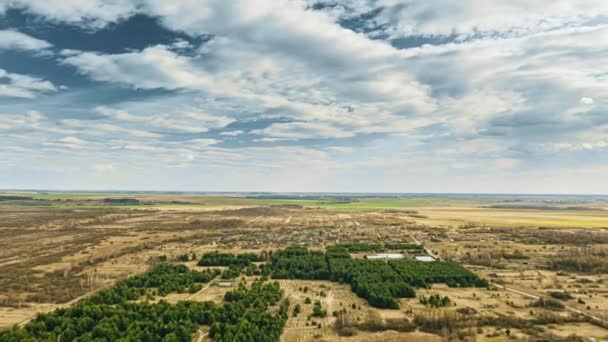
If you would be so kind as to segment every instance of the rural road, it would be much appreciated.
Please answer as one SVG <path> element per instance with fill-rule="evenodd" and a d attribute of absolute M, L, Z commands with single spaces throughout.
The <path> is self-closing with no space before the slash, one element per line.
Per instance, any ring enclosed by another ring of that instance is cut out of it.
<path fill-rule="evenodd" d="M 216 278 L 211 279 L 202 289 L 197 292 L 190 295 L 183 300 L 189 300 L 195 296 L 203 292 L 210 287 L 212 283 L 218 277 L 214 277 Z"/>
<path fill-rule="evenodd" d="M 33 316 L 18 323 L 16 324 L 19 326 L 23 326 L 35 318 L 38 314 L 47 313 L 48 313 L 57 309 L 62 308 L 68 307 L 74 304 L 80 300 L 90 296 L 108 287 L 108 286 L 101 288 L 84 294 L 68 302 L 60 304 L 53 305 L 52 307 L 38 312 Z"/>
<path fill-rule="evenodd" d="M 541 298 L 540 296 L 519 290 L 494 283 L 490 283 L 491 285 L 503 290 L 518 294 L 536 300 Z M 570 306 L 565 305 L 565 309 L 574 313 L 579 314 L 608 326 L 608 321 L 601 318 Z"/>

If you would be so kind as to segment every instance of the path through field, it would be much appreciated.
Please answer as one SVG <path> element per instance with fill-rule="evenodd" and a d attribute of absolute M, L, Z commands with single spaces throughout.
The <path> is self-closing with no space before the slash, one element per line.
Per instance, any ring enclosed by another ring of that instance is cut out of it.
<path fill-rule="evenodd" d="M 503 290 L 518 294 L 529 298 L 537 300 L 541 298 L 540 296 L 527 292 L 497 284 L 491 282 L 491 285 Z M 565 305 L 565 309 L 572 312 L 579 314 L 596 321 L 603 325 L 608 326 L 608 321 L 601 318 L 597 316 L 590 314 L 578 309 Z"/>
<path fill-rule="evenodd" d="M 508 287 L 498 284 L 492 282 L 489 284 L 497 288 L 524 296 L 532 299 L 537 300 L 542 297 L 535 294 L 528 292 Z M 587 313 L 583 311 L 567 305 L 563 306 L 569 311 L 579 314 L 596 321 L 600 323 L 605 326 L 608 326 L 608 321 L 597 316 Z M 425 250 L 427 254 L 433 257 L 437 260 L 439 260 L 438 256 L 434 255 L 430 250 L 425 247 Z M 413 236 L 412 234 L 408 233 L 413 240 L 416 244 L 420 244 L 420 241 Z"/>

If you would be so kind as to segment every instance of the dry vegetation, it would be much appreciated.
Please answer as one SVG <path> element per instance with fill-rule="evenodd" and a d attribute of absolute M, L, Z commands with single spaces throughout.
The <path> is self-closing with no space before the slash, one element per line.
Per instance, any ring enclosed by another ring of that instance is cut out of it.
<path fill-rule="evenodd" d="M 264 203 L 192 196 L 138 196 L 141 206 L 103 206 L 103 196 L 88 195 L 5 202 L 0 208 L 0 329 L 31 319 L 39 312 L 48 311 L 109 286 L 130 275 L 143 272 L 162 257 L 174 262 L 184 253 L 202 254 L 211 251 L 267 253 L 293 244 L 319 249 L 341 242 L 422 243 L 436 256 L 464 264 L 494 284 L 489 289 L 448 287 L 440 285 L 418 290 L 417 295 L 437 295 L 450 297 L 450 307 L 432 308 L 421 304 L 418 298 L 400 299 L 401 310 L 373 309 L 345 284 L 308 280 L 280 280 L 281 289 L 290 301 L 290 313 L 282 337 L 283 341 L 418 341 L 506 339 L 532 340 L 551 337 L 557 340 L 577 340 L 573 336 L 607 338 L 608 302 L 608 229 L 597 228 L 605 214 L 596 209 L 564 212 L 550 208 L 530 214 L 530 209 L 480 208 L 478 202 L 465 210 L 461 201 L 455 207 L 442 202 L 443 208 L 426 206 L 411 208 L 389 208 L 346 211 L 297 203 Z M 172 302 L 184 299 L 221 302 L 229 288 L 206 286 L 194 294 L 170 294 L 166 299 Z M 519 224 L 521 220 L 543 216 L 550 225 Z M 578 213 L 583 217 L 572 226 L 550 223 L 563 217 L 573 221 Z M 311 317 L 316 300 L 328 313 L 326 317 Z M 490 220 L 479 220 L 482 211 L 488 209 Z M 244 277 L 236 281 L 251 283 L 255 277 Z M 493 225 L 492 221 L 506 219 L 509 224 Z M 589 229 L 581 228 L 580 222 L 591 222 Z M 296 305 L 300 305 L 300 314 L 292 315 Z M 186 264 L 197 270 L 195 260 Z M 468 210 L 470 217 L 457 217 Z"/>

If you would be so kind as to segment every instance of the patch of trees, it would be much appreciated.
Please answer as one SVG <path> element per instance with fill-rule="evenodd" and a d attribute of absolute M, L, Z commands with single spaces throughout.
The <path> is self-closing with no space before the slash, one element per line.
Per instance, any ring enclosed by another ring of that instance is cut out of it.
<path fill-rule="evenodd" d="M 90 299 L 84 300 L 69 308 L 56 310 L 47 314 L 41 314 L 23 327 L 16 327 L 4 332 L 0 332 L 0 341 L 86 341 L 149 341 L 153 342 L 178 341 L 191 341 L 193 333 L 202 325 L 211 325 L 210 334 L 214 341 L 278 341 L 287 317 L 288 302 L 281 303 L 280 308 L 276 314 L 269 313 L 269 307 L 279 303 L 282 295 L 278 283 L 267 283 L 256 280 L 249 289 L 242 285 L 225 295 L 225 304 L 221 307 L 211 302 L 199 302 L 183 301 L 173 305 L 163 301 L 156 303 L 127 301 L 133 297 L 116 300 L 114 296 L 96 295 Z M 183 274 L 190 274 L 186 277 L 198 277 L 195 271 L 176 270 L 166 266 L 161 266 L 146 274 L 130 278 L 121 283 L 121 287 L 128 287 L 137 295 L 148 286 L 173 287 L 163 282 L 170 282 L 173 277 L 183 278 Z M 111 288 L 108 293 L 117 291 Z"/>
<path fill-rule="evenodd" d="M 322 318 L 327 317 L 327 310 L 322 308 L 321 302 L 317 300 L 318 301 L 315 301 L 313 308 L 312 316 L 314 317 L 318 317 Z"/>
<path fill-rule="evenodd" d="M 250 264 L 245 268 L 244 272 L 246 276 L 260 275 L 261 273 L 257 266 L 254 264 Z"/>
<path fill-rule="evenodd" d="M 281 303 L 278 314 L 270 314 L 267 308 L 278 303 L 282 295 L 278 282 L 266 283 L 259 281 L 255 281 L 250 289 L 245 288 L 241 283 L 236 290 L 227 293 L 225 297 L 226 303 L 223 308 L 223 316 L 211 325 L 210 334 L 215 342 L 244 341 L 278 341 L 288 316 L 288 302 Z"/>
<path fill-rule="evenodd" d="M 192 252 L 193 253 L 185 253 L 178 256 L 178 260 L 182 262 L 186 262 L 196 260 L 196 253 Z"/>
<path fill-rule="evenodd" d="M 415 291 L 389 264 L 381 260 L 351 259 L 330 259 L 329 262 L 331 270 L 331 280 L 350 284 L 352 291 L 369 302 L 369 304 L 376 307 L 397 309 L 399 306 L 395 298 L 411 297 L 415 297 Z"/>
<path fill-rule="evenodd" d="M 330 273 L 328 264 L 324 253 L 316 251 L 309 251 L 308 249 L 299 247 L 289 247 L 287 249 L 274 253 L 272 257 L 272 277 L 276 279 L 303 279 L 326 280 L 330 279 Z"/>
<path fill-rule="evenodd" d="M 300 314 L 301 310 L 301 306 L 300 304 L 296 304 L 293 311 L 293 317 L 297 317 Z"/>
<path fill-rule="evenodd" d="M 252 253 L 236 254 L 228 253 L 224 253 L 215 251 L 213 252 L 205 253 L 199 261 L 198 264 L 200 266 L 238 266 L 242 268 L 247 266 L 254 262 L 263 261 L 259 255 Z"/>
<path fill-rule="evenodd" d="M 530 306 L 535 307 L 543 308 L 545 309 L 557 311 L 563 310 L 565 307 L 562 303 L 557 300 L 553 299 L 549 299 L 539 298 L 539 299 L 531 303 Z"/>
<path fill-rule="evenodd" d="M 109 204 L 138 204 L 141 202 L 140 201 L 134 198 L 104 198 L 104 203 Z"/>
<path fill-rule="evenodd" d="M 431 284 L 436 283 L 445 283 L 451 287 L 487 287 L 489 284 L 487 280 L 483 279 L 459 264 L 452 262 L 443 262 L 439 261 L 433 262 L 421 262 L 410 260 L 397 260 L 388 262 L 395 270 L 406 281 L 410 284 L 417 287 L 427 287 Z"/>
<path fill-rule="evenodd" d="M 222 272 L 221 278 L 224 279 L 232 279 L 236 278 L 240 275 L 242 268 L 237 266 L 230 266 L 230 267 Z"/>
<path fill-rule="evenodd" d="M 328 248 L 327 247 L 326 253 L 325 253 L 328 258 L 351 258 L 351 257 L 347 249 L 341 246 L 333 246 Z"/>
<path fill-rule="evenodd" d="M 31 200 L 35 199 L 33 197 L 19 196 L 5 195 L 1 195 L 0 197 L 0 201 L 6 201 L 25 200 Z"/>
<path fill-rule="evenodd" d="M 443 296 L 443 297 L 438 294 L 434 294 L 427 297 L 428 296 L 421 296 L 420 299 L 420 303 L 426 306 L 431 306 L 429 307 L 435 308 L 446 307 L 451 306 L 451 301 L 448 296 Z"/>
<path fill-rule="evenodd" d="M 574 298 L 569 292 L 556 291 L 552 291 L 548 293 L 548 295 L 556 299 L 561 300 L 570 300 Z"/>

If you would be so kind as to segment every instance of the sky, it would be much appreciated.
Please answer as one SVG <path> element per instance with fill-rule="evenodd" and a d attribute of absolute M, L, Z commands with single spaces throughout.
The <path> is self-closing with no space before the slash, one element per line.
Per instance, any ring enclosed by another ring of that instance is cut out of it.
<path fill-rule="evenodd" d="M 1 189 L 352 192 L 581 193 L 608 194 L 608 2 L 604 0 L 425 0 L 172 0 L 0 0 L 0 185 Z"/>

